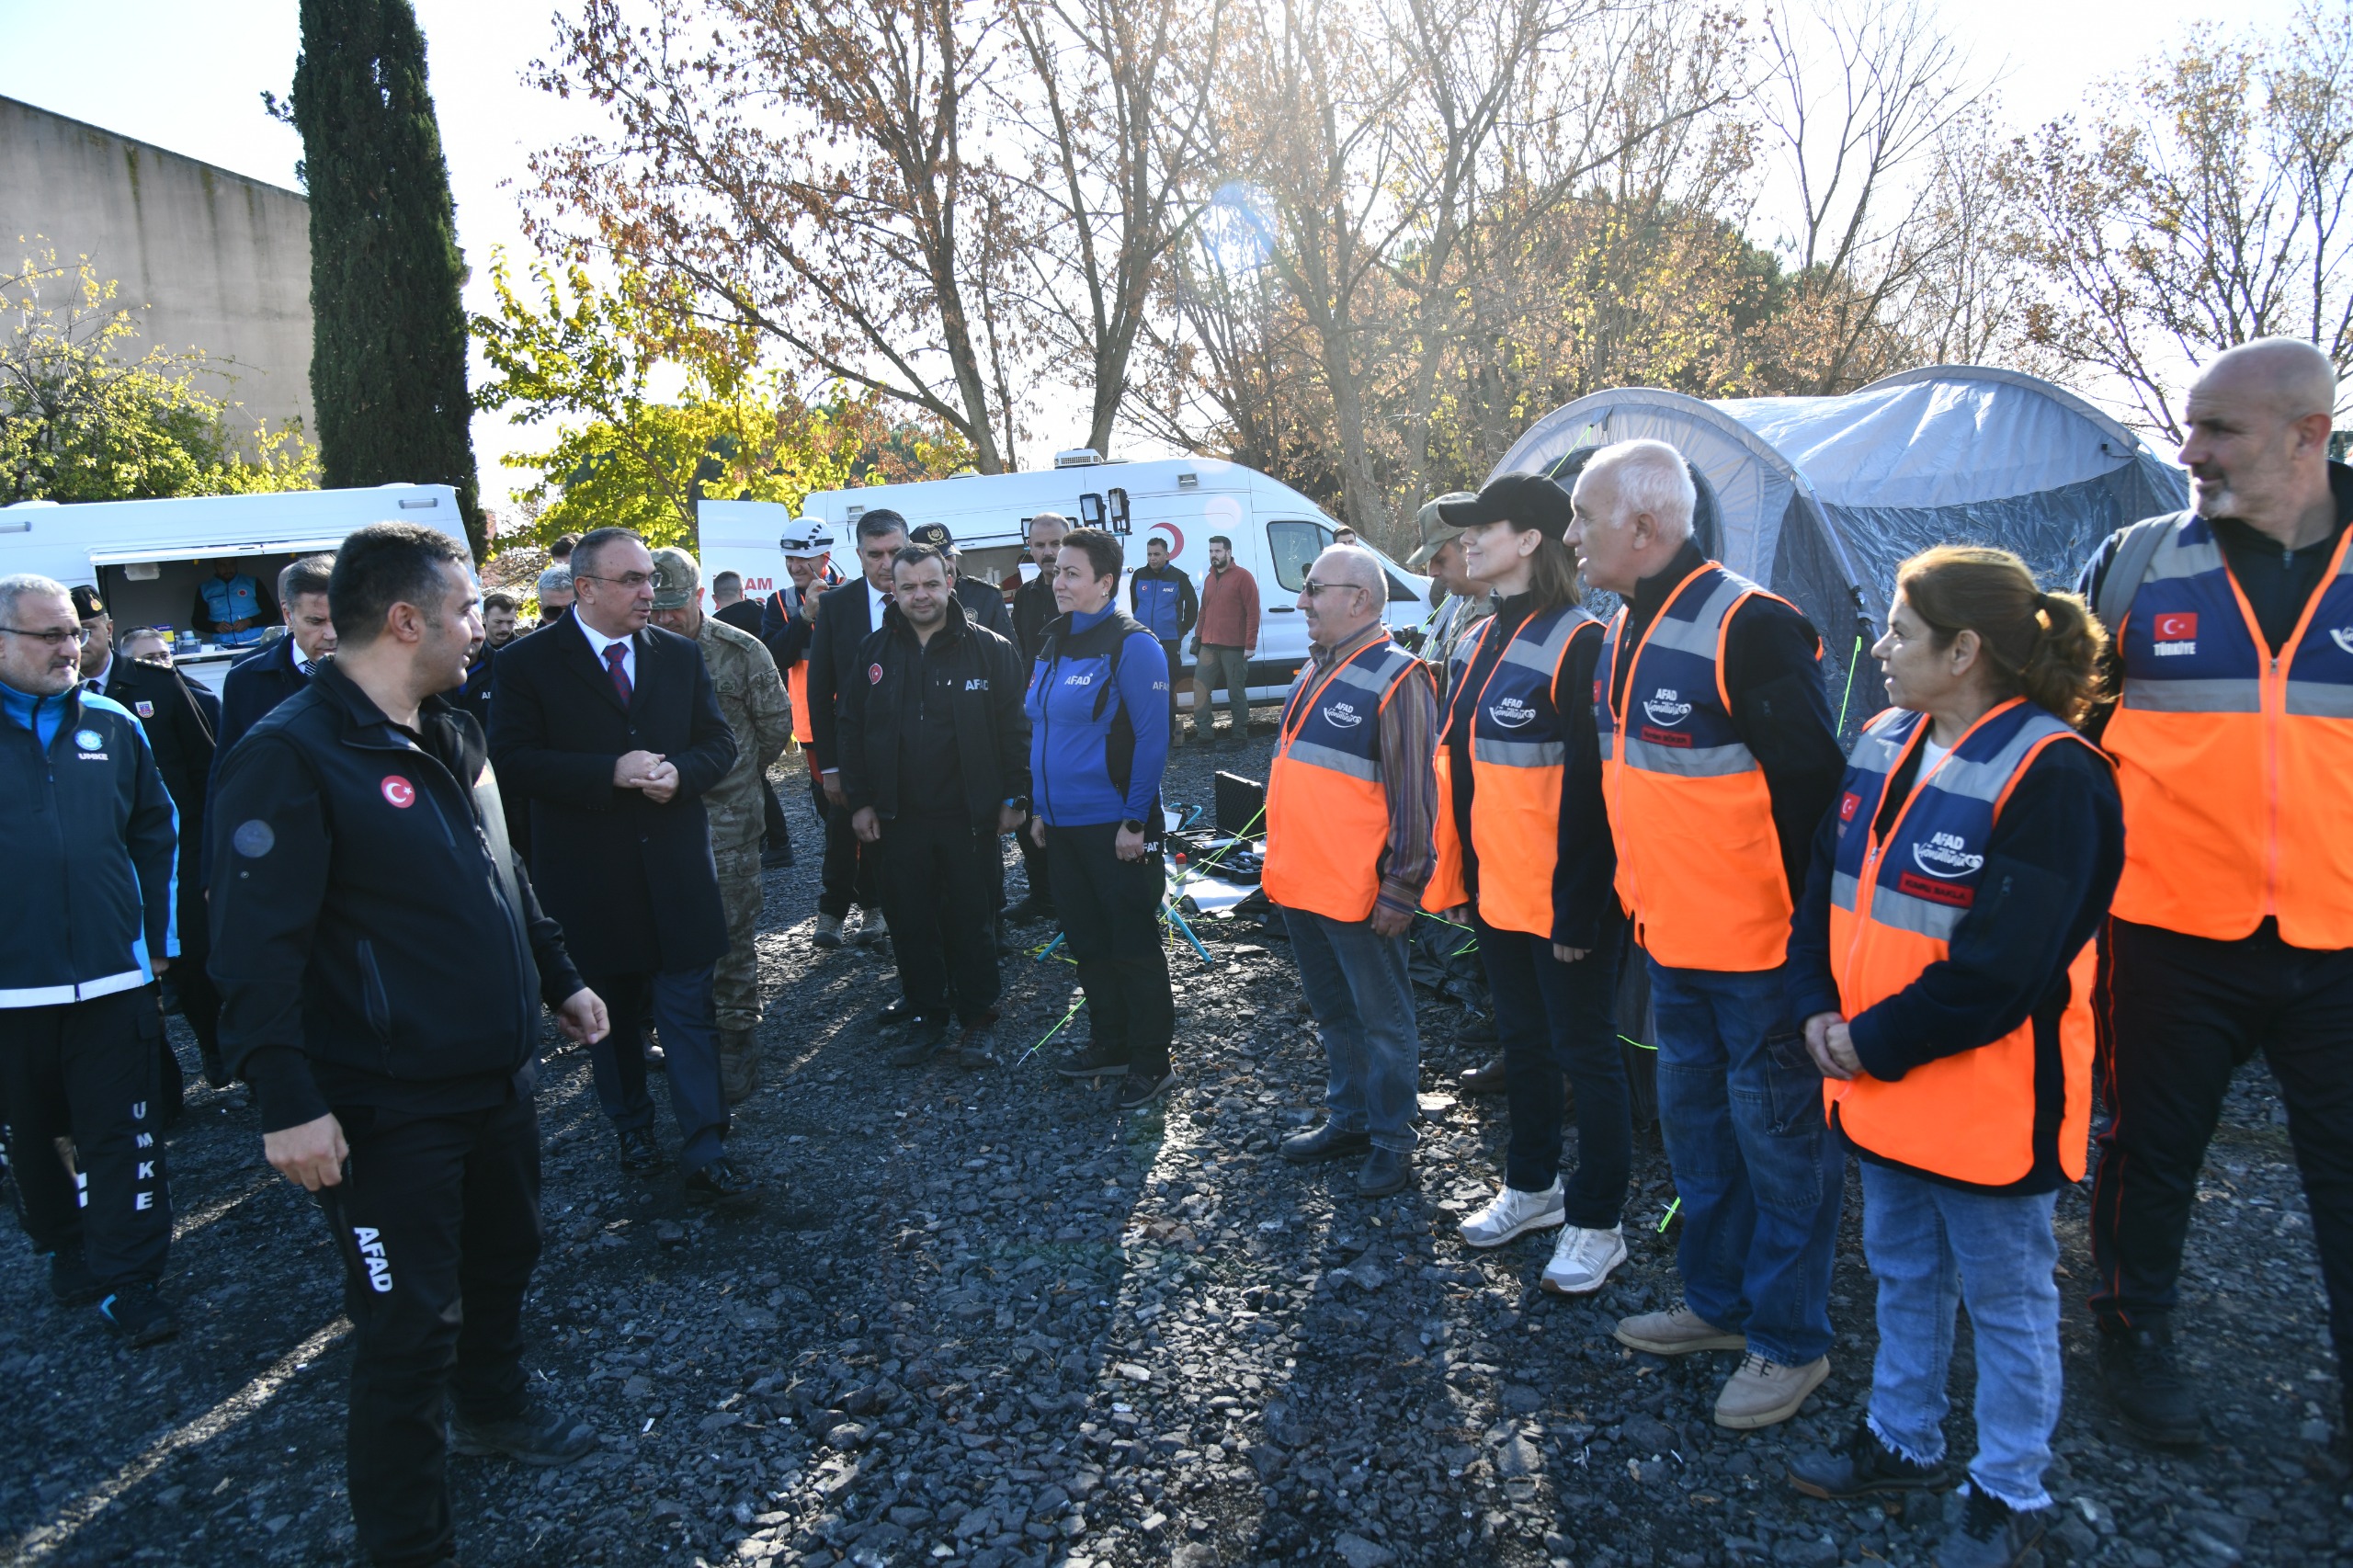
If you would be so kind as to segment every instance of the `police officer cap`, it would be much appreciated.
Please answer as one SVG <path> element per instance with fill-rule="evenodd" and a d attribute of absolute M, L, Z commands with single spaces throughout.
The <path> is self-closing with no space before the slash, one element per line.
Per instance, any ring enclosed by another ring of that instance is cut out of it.
<path fill-rule="evenodd" d="M 1461 502 L 1440 502 L 1437 509 L 1440 522 L 1458 530 L 1501 521 L 1508 521 L 1522 529 L 1535 529 L 1550 539 L 1563 540 L 1573 516 L 1569 493 L 1550 478 L 1537 474 L 1518 473 L 1503 475 L 1488 483 L 1475 497 Z"/>
<path fill-rule="evenodd" d="M 834 541 L 823 524 L 813 519 L 801 519 L 796 521 L 779 540 L 779 549 L 787 559 L 815 559 L 830 554 Z"/>
<path fill-rule="evenodd" d="M 945 525 L 935 521 L 917 524 L 909 529 L 907 534 L 910 543 L 932 547 L 944 551 L 952 551 L 955 547 L 951 532 Z"/>
<path fill-rule="evenodd" d="M 76 585 L 71 588 L 70 593 L 77 619 L 85 621 L 101 617 L 107 613 L 96 587 L 88 585 Z"/>
<path fill-rule="evenodd" d="M 658 610 L 682 608 L 695 599 L 699 584 L 699 571 L 692 556 L 674 547 L 664 547 L 652 551 L 654 565 L 653 580 L 654 595 L 653 608 Z"/>

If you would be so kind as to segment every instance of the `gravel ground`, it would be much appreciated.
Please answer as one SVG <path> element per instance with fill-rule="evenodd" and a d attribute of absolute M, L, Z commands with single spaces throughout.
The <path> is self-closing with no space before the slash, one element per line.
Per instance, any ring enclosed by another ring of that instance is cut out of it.
<path fill-rule="evenodd" d="M 551 1050 L 542 1078 L 548 1245 L 529 1311 L 529 1360 L 548 1397 L 595 1421 L 602 1451 L 571 1471 L 452 1460 L 461 1550 L 470 1563 L 1229 1564 L 1265 1562 L 1580 1564 L 1925 1562 L 1951 1502 L 1836 1506 L 1799 1499 L 1781 1478 L 1790 1453 L 1843 1435 L 1866 1392 L 1873 1333 L 1853 1187 L 1834 1296 L 1834 1375 L 1799 1419 L 1776 1431 L 1733 1436 L 1708 1421 L 1728 1355 L 1674 1364 L 1625 1351 L 1608 1334 L 1618 1315 L 1674 1301 L 1669 1176 L 1654 1131 L 1639 1136 L 1629 1264 L 1599 1297 L 1572 1305 L 1539 1295 L 1544 1239 L 1472 1256 L 1449 1228 L 1500 1169 L 1502 1105 L 1456 1099 L 1455 1008 L 1425 1005 L 1424 1140 L 1416 1189 L 1374 1203 L 1351 1197 L 1347 1166 L 1294 1171 L 1272 1149 L 1319 1106 L 1323 1063 L 1282 942 L 1211 922 L 1214 967 L 1178 952 L 1180 1090 L 1150 1111 L 1120 1117 L 1106 1087 L 1067 1086 L 1044 1069 L 1086 1015 L 1039 1054 L 984 1074 L 883 1067 L 870 1015 L 896 992 L 883 955 L 811 949 L 816 833 L 803 790 L 786 790 L 803 867 L 771 875 L 765 937 L 767 1088 L 738 1114 L 735 1155 L 775 1185 L 756 1216 L 712 1220 L 685 1208 L 675 1174 L 642 1183 L 619 1175 L 582 1051 Z M 306 1199 L 264 1167 L 248 1098 L 198 1084 L 170 1149 L 179 1221 L 168 1289 L 182 1305 L 182 1337 L 146 1353 L 118 1348 L 91 1312 L 54 1309 L 28 1248 L 0 1245 L 0 1368 L 19 1412 L 0 1432 L 0 1561 L 30 1563 L 343 1563 L 352 1556 L 341 1456 L 348 1346 L 329 1240 Z M 2237 1080 L 2206 1173 L 2187 1278 L 2188 1359 L 2210 1399 L 2213 1441 L 2194 1455 L 2161 1455 L 2108 1437 L 2093 1380 L 2082 1197 L 2063 1198 L 2069 1403 L 2052 1484 L 2064 1505 L 2046 1563 L 2309 1563 L 2353 1559 L 2353 1511 L 2304 1462 L 2336 1393 L 2318 1274 L 2278 1099 L 2259 1064 Z M 1052 959 L 1011 963 L 1003 1036 L 1018 1052 L 1070 1008 L 1073 971 Z M 1267 743 L 1176 754 L 1169 797 L 1206 801 L 1214 767 L 1260 773 Z M 1971 1445 L 1965 1327 L 1950 1439 Z"/>

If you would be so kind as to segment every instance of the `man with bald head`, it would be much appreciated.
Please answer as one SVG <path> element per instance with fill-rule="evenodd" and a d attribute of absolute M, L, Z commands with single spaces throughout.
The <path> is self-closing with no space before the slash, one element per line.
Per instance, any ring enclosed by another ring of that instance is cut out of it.
<path fill-rule="evenodd" d="M 1595 712 L 1620 894 L 1646 955 L 1657 1026 L 1659 1117 L 1681 1207 L 1682 1305 L 1622 1320 L 1616 1335 L 1629 1346 L 1664 1356 L 1731 1348 L 1746 1354 L 1716 1402 L 1717 1424 L 1747 1430 L 1788 1420 L 1828 1373 L 1828 1292 L 1840 1207 L 1844 1153 L 1823 1122 L 1819 1083 L 1784 994 L 1784 955 L 1794 902 L 1804 887 L 1813 836 L 1845 770 L 1818 666 L 1820 638 L 1797 608 L 1707 558 L 1693 536 L 1696 489 L 1683 457 L 1662 441 L 1625 441 L 1596 452 L 1575 482 L 1569 539 L 1587 584 L 1623 596 L 1595 670 Z"/>
<path fill-rule="evenodd" d="M 2303 341 L 2264 338 L 2217 356 L 2189 391 L 2180 460 L 2194 478 L 2193 508 L 2121 529 L 2095 554 L 2079 585 L 2110 631 L 2111 707 L 2098 735 L 2116 763 L 2126 820 L 2126 867 L 2114 899 L 2097 993 L 2111 1124 L 2100 1136 L 2091 1225 L 2101 1377 L 2121 1425 L 2146 1442 L 2191 1445 L 2202 1439 L 2201 1412 L 2172 1349 L 2177 1277 L 2200 1169 L 2233 1068 L 2261 1049 L 2280 1087 L 2313 1218 L 2340 1364 L 2353 1355 L 2353 563 L 2347 560 L 2353 472 L 2327 460 L 2337 375 L 2328 357 Z"/>
<path fill-rule="evenodd" d="M 1436 861 L 1436 692 L 1417 656 L 1392 641 L 1382 622 L 1388 583 L 1379 559 L 1359 546 L 1334 545 L 1315 558 L 1297 601 L 1310 631 L 1310 655 L 1285 701 L 1267 787 L 1267 846 L 1262 887 L 1285 917 L 1307 1003 L 1319 1023 L 1328 1062 L 1328 1115 L 1320 1127 L 1286 1140 L 1280 1153 L 1295 1164 L 1363 1155 L 1355 1187 L 1361 1197 L 1399 1191 L 1410 1178 L 1420 1054 L 1405 937 Z"/>

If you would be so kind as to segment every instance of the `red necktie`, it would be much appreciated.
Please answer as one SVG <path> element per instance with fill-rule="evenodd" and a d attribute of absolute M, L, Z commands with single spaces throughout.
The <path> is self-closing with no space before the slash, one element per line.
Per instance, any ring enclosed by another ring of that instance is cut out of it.
<path fill-rule="evenodd" d="M 625 709 L 631 703 L 632 697 L 632 687 L 625 666 L 629 647 L 626 642 L 615 642 L 608 645 L 604 652 L 613 687 Z"/>

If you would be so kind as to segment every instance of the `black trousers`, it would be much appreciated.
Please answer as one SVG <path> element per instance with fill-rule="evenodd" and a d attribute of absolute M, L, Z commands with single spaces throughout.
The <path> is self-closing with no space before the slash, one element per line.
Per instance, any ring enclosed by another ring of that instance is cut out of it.
<path fill-rule="evenodd" d="M 1093 1040 L 1098 1047 L 1127 1058 L 1131 1071 L 1155 1074 L 1168 1072 L 1174 1025 L 1173 995 L 1157 913 L 1165 890 L 1162 857 L 1156 845 L 1139 862 L 1120 861 L 1115 852 L 1117 824 L 1047 828 L 1047 846 L 1057 909 L 1088 1006 Z"/>
<path fill-rule="evenodd" d="M 764 774 L 761 779 L 764 801 L 763 849 L 771 851 L 781 850 L 789 853 L 791 848 L 789 827 L 772 780 Z"/>
<path fill-rule="evenodd" d="M 430 1564 L 451 1553 L 455 1538 L 446 1476 L 445 1403 L 451 1400 L 469 1419 L 494 1420 L 515 1415 L 526 1403 L 521 1318 L 523 1299 L 541 1246 L 538 1126 L 533 1101 L 520 1097 L 492 1108 L 430 1117 L 401 1117 L 360 1106 L 335 1108 L 351 1152 L 345 1182 L 318 1195 L 345 1265 L 347 1311 L 355 1327 L 347 1449 L 347 1479 L 359 1547 L 373 1563 Z"/>
<path fill-rule="evenodd" d="M 154 988 L 142 986 L 77 1003 L 0 1010 L 0 1106 L 6 1117 L 5 1142 L 19 1220 L 38 1251 L 80 1253 L 94 1277 L 108 1287 L 156 1282 L 165 1270 L 172 1230 L 160 1096 L 164 1026 Z M 71 1139 L 75 1166 L 70 1175 L 59 1142 Z"/>
<path fill-rule="evenodd" d="M 1054 898 L 1046 850 L 1032 841 L 1029 823 L 1026 819 L 1016 835 L 1023 863 L 1029 896 L 1044 907 L 1050 916 L 1054 911 Z"/>
<path fill-rule="evenodd" d="M 2092 1199 L 2090 1233 L 2097 1279 L 2089 1304 L 2104 1322 L 2143 1323 L 2175 1307 L 2181 1255 L 2196 1200 L 2196 1180 L 2233 1071 L 2259 1049 L 2265 1053 L 2288 1109 L 2290 1137 L 2299 1161 L 2331 1310 L 2331 1328 L 2341 1363 L 2353 1365 L 2353 951 L 2298 949 L 2282 942 L 2271 920 L 2239 941 L 2217 941 L 2116 919 L 2105 933 L 2097 997 L 2101 1082 L 2113 1119 L 2103 1133 Z"/>
<path fill-rule="evenodd" d="M 1491 927 L 1473 915 L 1481 958 L 1489 978 L 1496 1028 L 1505 1061 L 1510 1133 L 1506 1157 L 1506 1185 L 1525 1192 L 1545 1192 L 1561 1175 L 1564 1073 L 1574 1090 L 1580 1161 L 1563 1188 L 1568 1224 L 1602 1230 L 1620 1224 L 1630 1184 L 1632 1150 L 1630 1091 L 1614 1019 L 1615 993 L 1627 927 L 1613 909 L 1595 949 L 1574 964 L 1559 961 L 1548 938 Z"/>
<path fill-rule="evenodd" d="M 203 891 L 192 879 L 184 879 L 179 888 L 177 923 L 181 952 L 171 963 L 167 974 L 180 1000 L 182 1015 L 195 1036 L 208 1064 L 218 1058 L 218 1019 L 222 1005 L 220 994 L 208 974 L 209 944 L 208 912 Z"/>
<path fill-rule="evenodd" d="M 864 853 L 849 823 L 853 813 L 845 806 L 835 806 L 824 795 L 821 785 L 813 779 L 812 794 L 825 830 L 818 911 L 838 919 L 847 917 L 854 906 L 880 907 L 880 882 L 875 856 Z"/>
<path fill-rule="evenodd" d="M 879 863 L 882 907 L 891 928 L 904 994 L 917 1017 L 944 1019 L 952 1010 L 959 1022 L 969 1027 L 983 1023 L 1000 997 L 1001 983 L 995 943 L 996 909 L 1002 888 L 1001 860 L 995 835 L 975 832 L 963 817 L 900 817 L 883 823 L 881 840 L 870 847 Z"/>

